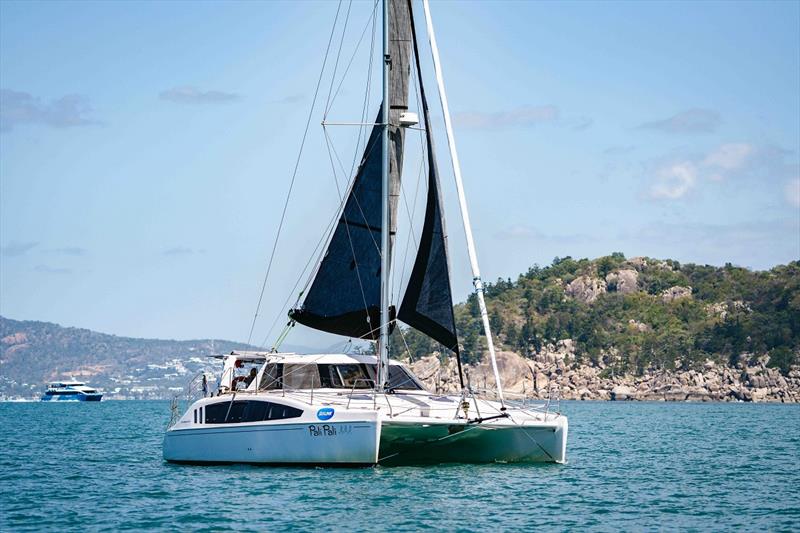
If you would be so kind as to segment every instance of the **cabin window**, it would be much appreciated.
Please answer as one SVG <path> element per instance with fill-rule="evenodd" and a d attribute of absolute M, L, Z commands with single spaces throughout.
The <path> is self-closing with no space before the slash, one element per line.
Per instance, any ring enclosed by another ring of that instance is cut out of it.
<path fill-rule="evenodd" d="M 423 390 L 422 386 L 406 369 L 399 365 L 390 365 L 389 368 L 388 385 L 389 389 L 404 390 Z"/>
<path fill-rule="evenodd" d="M 295 364 L 271 363 L 266 365 L 259 386 L 259 390 L 272 390 L 285 388 L 292 389 L 331 388 L 338 389 L 373 389 L 375 380 L 373 366 L 362 363 L 329 364 L 319 363 Z M 389 366 L 389 388 L 399 390 L 420 390 L 424 388 L 416 378 L 402 366 L 394 364 Z"/>
<path fill-rule="evenodd" d="M 261 380 L 259 387 L 259 390 L 263 390 L 282 389 L 283 363 L 270 363 L 266 365 Z"/>
<path fill-rule="evenodd" d="M 293 407 L 271 402 L 248 400 L 226 401 L 207 405 L 205 411 L 205 423 L 215 424 L 232 423 L 257 422 L 261 421 L 294 418 L 300 417 L 304 411 Z"/>
<path fill-rule="evenodd" d="M 196 408 L 194 411 L 194 422 L 196 425 L 198 418 L 198 413 Z"/>
<path fill-rule="evenodd" d="M 285 388 L 292 389 L 309 389 L 321 387 L 321 384 L 316 364 L 284 364 L 283 379 L 283 384 Z"/>
<path fill-rule="evenodd" d="M 335 366 L 341 381 L 343 387 L 351 389 L 353 388 L 360 389 L 372 389 L 374 386 L 374 382 L 369 373 L 365 364 L 341 364 Z"/>
<path fill-rule="evenodd" d="M 321 388 L 343 388 L 342 381 L 340 376 L 334 365 L 328 364 L 319 364 L 318 367 L 320 376 Z"/>

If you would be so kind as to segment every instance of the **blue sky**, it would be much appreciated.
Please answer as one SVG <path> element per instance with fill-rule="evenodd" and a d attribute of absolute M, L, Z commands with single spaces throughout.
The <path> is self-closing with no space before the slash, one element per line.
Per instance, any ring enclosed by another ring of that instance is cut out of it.
<path fill-rule="evenodd" d="M 337 6 L 337 2 L 5 2 L 0 2 L 0 314 L 9 318 L 45 320 L 129 336 L 246 340 Z M 728 262 L 762 270 L 800 257 L 800 2 L 530 2 L 432 2 L 432 8 L 484 279 L 515 277 L 535 263 L 548 265 L 554 256 L 595 257 L 616 251 L 718 265 Z M 318 101 L 253 341 L 271 340 L 270 326 L 284 315 L 283 304 L 335 210 L 338 198 L 321 125 L 323 111 Z M 359 121 L 368 71 L 371 3 L 352 2 L 335 84 L 344 79 L 328 120 Z M 470 291 L 470 277 L 438 104 L 434 97 L 434 126 L 446 201 L 454 291 L 460 300 Z M 356 151 L 357 128 L 328 128 L 334 146 L 348 167 Z M 336 340 L 297 327 L 288 342 L 325 346 Z M 408 150 L 405 182 L 410 205 L 420 160 Z M 435 94 L 427 48 L 423 46 L 426 86 Z M 377 80 L 369 97 L 370 119 L 379 104 Z M 349 3 L 342 3 L 333 59 Z M 397 273 L 411 260 L 398 252 Z M 355 58 L 346 77 L 341 76 L 349 57 Z M 321 91 L 324 100 L 331 80 L 326 76 Z"/>

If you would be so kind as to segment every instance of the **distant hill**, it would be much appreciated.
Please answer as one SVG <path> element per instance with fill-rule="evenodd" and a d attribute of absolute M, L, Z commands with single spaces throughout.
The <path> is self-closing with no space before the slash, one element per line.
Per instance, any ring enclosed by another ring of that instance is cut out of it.
<path fill-rule="evenodd" d="M 486 296 L 492 328 L 499 348 L 535 360 L 566 349 L 566 362 L 572 365 L 588 365 L 602 370 L 602 375 L 641 375 L 661 371 L 700 369 L 709 360 L 737 369 L 763 361 L 787 375 L 793 365 L 800 365 L 800 262 L 796 261 L 764 271 L 753 271 L 728 264 L 720 267 L 641 257 L 629 258 L 617 253 L 596 259 L 556 258 L 549 267 L 536 265 L 517 278 L 487 283 Z M 0 396 L 36 397 L 51 378 L 75 377 L 105 390 L 109 398 L 167 398 L 201 370 L 218 372 L 218 365 L 203 356 L 248 348 L 244 344 L 221 340 L 197 340 L 183 341 L 128 338 L 42 322 L 13 320 L 0 317 Z M 486 349 L 476 299 L 472 296 L 454 308 L 463 358 L 469 363 L 479 363 Z M 393 357 L 419 359 L 442 350 L 441 346 L 414 330 L 401 325 L 391 337 Z"/>
<path fill-rule="evenodd" d="M 688 264 L 645 257 L 626 258 L 621 252 L 595 259 L 556 258 L 550 266 L 534 266 L 515 280 L 509 279 L 487 284 L 486 296 L 492 328 L 500 348 L 532 359 L 554 351 L 566 340 L 573 347 L 572 362 L 604 368 L 607 373 L 640 375 L 648 371 L 699 368 L 709 359 L 727 365 L 747 364 L 768 356 L 770 365 L 788 374 L 791 366 L 800 364 L 800 262 L 796 261 L 764 271 L 754 271 L 728 264 L 722 267 Z M 476 298 L 472 297 L 455 307 L 456 321 L 464 358 L 469 362 L 479 362 L 485 353 L 485 343 Z M 412 357 L 420 358 L 440 348 L 434 342 L 411 329 L 402 329 Z M 393 335 L 394 354 L 407 352 L 397 335 Z"/>
<path fill-rule="evenodd" d="M 168 396 L 170 387 L 182 387 L 189 378 L 205 367 L 216 370 L 216 366 L 204 356 L 214 353 L 221 353 L 248 348 L 246 344 L 222 340 L 207 339 L 182 341 L 129 338 L 95 332 L 91 330 L 60 326 L 52 323 L 33 321 L 19 321 L 0 317 L 0 396 L 15 396 L 32 397 L 42 393 L 46 381 L 68 377 L 83 380 L 118 397 L 152 398 Z"/>

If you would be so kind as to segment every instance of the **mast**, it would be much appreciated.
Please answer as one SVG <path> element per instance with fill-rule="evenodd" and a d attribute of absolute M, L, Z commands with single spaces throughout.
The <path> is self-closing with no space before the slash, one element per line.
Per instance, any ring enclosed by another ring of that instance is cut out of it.
<path fill-rule="evenodd" d="M 389 179 L 389 106 L 389 73 L 391 58 L 389 52 L 389 0 L 383 0 L 383 73 L 382 128 L 381 137 L 383 158 L 382 163 L 382 214 L 380 286 L 380 328 L 378 344 L 378 361 L 376 390 L 383 391 L 388 379 L 388 344 L 389 322 L 389 283 L 390 211 L 389 196 L 390 192 Z"/>
<path fill-rule="evenodd" d="M 450 116 L 436 41 L 431 18 L 428 0 L 423 0 L 425 14 L 433 61 L 444 118 L 448 142 L 456 184 L 468 251 L 473 277 L 473 283 L 480 310 L 484 331 L 488 346 L 499 398 L 504 407 L 504 400 L 501 382 L 497 366 L 496 357 L 484 295 L 484 286 L 481 278 L 463 185 L 460 166 Z"/>

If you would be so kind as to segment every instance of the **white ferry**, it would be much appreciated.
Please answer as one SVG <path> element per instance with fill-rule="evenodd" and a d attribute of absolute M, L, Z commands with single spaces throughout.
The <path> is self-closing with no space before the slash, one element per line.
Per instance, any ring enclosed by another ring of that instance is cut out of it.
<path fill-rule="evenodd" d="M 103 394 L 81 382 L 75 381 L 62 381 L 58 382 L 50 382 L 47 389 L 40 401 L 100 401 Z"/>

